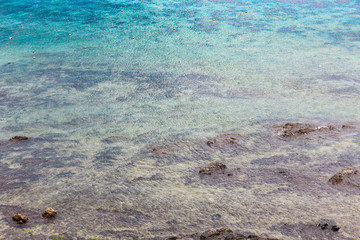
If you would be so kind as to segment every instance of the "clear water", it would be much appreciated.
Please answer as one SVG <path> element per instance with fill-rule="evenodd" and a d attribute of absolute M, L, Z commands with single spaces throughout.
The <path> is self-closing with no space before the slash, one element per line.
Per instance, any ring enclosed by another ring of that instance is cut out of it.
<path fill-rule="evenodd" d="M 325 185 L 327 179 L 343 167 L 360 165 L 359 135 L 351 133 L 305 144 L 296 142 L 286 143 L 273 137 L 270 126 L 291 121 L 325 123 L 360 122 L 360 2 L 347 0 L 329 1 L 298 0 L 268 1 L 203 0 L 193 1 L 115 1 L 70 1 L 60 0 L 38 1 L 0 0 L 0 170 L 3 177 L 0 188 L 0 239 L 47 239 L 53 236 L 62 236 L 72 239 L 121 239 L 165 237 L 185 233 L 199 232 L 214 227 L 224 226 L 285 239 L 294 239 L 277 228 L 283 223 L 313 223 L 324 218 L 336 221 L 342 228 L 340 238 L 360 239 L 360 230 L 356 223 L 360 221 L 359 194 L 339 192 Z M 223 161 L 231 168 L 242 169 L 236 181 L 206 182 L 197 175 L 198 168 L 214 161 Z M 241 134 L 247 138 L 248 151 L 216 151 L 206 148 L 206 141 L 223 133 Z M 298 187 L 299 183 L 268 177 L 279 167 L 300 174 L 297 179 L 309 178 L 316 186 Z M 20 207 L 34 215 L 33 220 L 20 227 L 8 220 Z M 54 207 L 60 214 L 53 222 L 45 222 L 35 214 L 47 207 Z M 271 164 L 256 164 L 257 160 L 274 156 L 285 156 L 290 160 Z M 158 156 L 151 151 L 154 146 L 168 146 L 171 154 Z M 28 142 L 10 143 L 8 139 L 16 135 L 30 136 Z M 211 218 L 219 213 L 222 219 Z"/>

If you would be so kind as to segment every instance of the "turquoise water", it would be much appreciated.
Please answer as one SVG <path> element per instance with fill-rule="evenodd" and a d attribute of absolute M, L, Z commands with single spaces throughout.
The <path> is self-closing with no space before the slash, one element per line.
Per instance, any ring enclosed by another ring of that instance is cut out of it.
<path fill-rule="evenodd" d="M 237 184 L 205 183 L 196 174 L 200 167 L 214 161 L 223 161 L 231 168 L 246 169 L 256 175 L 281 166 L 291 170 L 302 170 L 319 181 L 325 181 L 344 166 L 360 166 L 359 134 L 348 134 L 308 144 L 281 143 L 271 135 L 271 126 L 292 121 L 320 123 L 360 122 L 360 1 L 327 1 L 297 0 L 269 1 L 202 0 L 194 1 L 35 1 L 0 1 L 0 171 L 5 176 L 0 189 L 0 204 L 4 210 L 19 206 L 31 212 L 40 212 L 49 207 L 57 208 L 59 215 L 55 222 L 45 224 L 40 218 L 20 227 L 6 221 L 13 213 L 9 210 L 1 211 L 0 234 L 4 239 L 44 239 L 62 235 L 70 239 L 121 239 L 165 237 L 185 232 L 198 232 L 212 227 L 225 226 L 286 239 L 293 239 L 274 227 L 284 222 L 305 223 L 324 218 L 334 219 L 343 226 L 341 235 L 355 239 L 360 239 L 360 230 L 353 224 L 360 220 L 359 195 L 335 193 L 323 186 L 280 193 L 273 190 L 283 187 L 281 180 L 273 182 L 266 178 L 239 177 Z M 214 151 L 206 148 L 206 141 L 225 132 L 246 135 L 248 151 Z M 257 159 L 292 154 L 304 156 L 291 158 L 286 164 L 280 162 L 267 166 L 253 164 Z M 167 146 L 171 154 L 158 156 L 150 150 L 155 146 Z M 9 143 L 8 139 L 16 135 L 31 137 L 27 142 Z M 218 222 L 211 219 L 214 213 L 223 216 Z M 38 229 L 31 234 L 28 229 Z"/>

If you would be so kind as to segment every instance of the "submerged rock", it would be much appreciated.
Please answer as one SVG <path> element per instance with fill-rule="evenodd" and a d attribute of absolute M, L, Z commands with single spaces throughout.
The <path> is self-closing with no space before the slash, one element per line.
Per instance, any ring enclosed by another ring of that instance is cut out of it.
<path fill-rule="evenodd" d="M 351 124 L 343 124 L 341 128 L 344 129 L 355 129 L 356 127 L 350 123 Z"/>
<path fill-rule="evenodd" d="M 221 229 L 210 230 L 203 232 L 200 236 L 200 240 L 217 239 L 231 239 L 230 236 L 233 237 L 233 232 L 231 229 L 227 228 L 219 228 Z M 243 235 L 239 236 L 237 237 L 246 237 Z"/>
<path fill-rule="evenodd" d="M 210 140 L 208 140 L 206 144 L 213 149 L 214 149 L 226 152 L 229 151 L 244 151 L 248 149 L 245 145 L 245 138 L 239 134 L 223 134 L 218 136 L 217 136 Z"/>
<path fill-rule="evenodd" d="M 279 137 L 286 139 L 290 138 L 294 138 L 310 134 L 310 133 L 319 132 L 334 131 L 336 130 L 335 126 L 331 125 L 327 125 L 317 126 L 312 124 L 304 123 L 288 123 L 279 126 L 275 126 L 276 132 Z"/>
<path fill-rule="evenodd" d="M 125 139 L 124 137 L 118 136 L 112 136 L 108 137 L 104 139 L 103 138 L 103 142 L 110 144 L 113 143 L 120 142 L 120 141 Z"/>
<path fill-rule="evenodd" d="M 360 176 L 359 171 L 354 168 L 345 168 L 340 172 L 336 174 L 332 177 L 328 181 L 334 185 L 337 185 L 345 183 L 351 183 L 360 186 Z M 358 184 L 357 184 L 353 182 L 357 180 Z M 358 179 L 355 179 L 355 177 L 358 177 Z"/>
<path fill-rule="evenodd" d="M 199 174 L 201 175 L 205 175 L 218 174 L 224 174 L 227 167 L 225 164 L 219 162 L 215 162 L 203 167 L 199 170 Z"/>
<path fill-rule="evenodd" d="M 15 136 L 11 138 L 8 140 L 10 141 L 16 142 L 21 141 L 28 140 L 28 137 L 24 136 Z"/>
<path fill-rule="evenodd" d="M 286 123 L 282 125 L 274 126 L 275 132 L 280 138 L 288 140 L 311 135 L 328 135 L 336 133 L 337 134 L 343 132 L 354 132 L 352 131 L 358 132 L 359 126 L 360 128 L 360 123 L 356 122 L 347 122 L 349 123 L 337 124 L 329 124 L 319 125 L 307 123 Z"/>
<path fill-rule="evenodd" d="M 12 219 L 19 224 L 23 224 L 27 222 L 29 219 L 29 218 L 21 214 L 17 213 L 14 215 L 13 215 Z"/>
<path fill-rule="evenodd" d="M 222 228 L 209 230 L 201 233 L 197 233 L 184 237 L 180 237 L 180 236 L 168 238 L 167 240 L 173 240 L 180 239 L 184 240 L 186 239 L 207 240 L 245 240 L 249 239 L 258 240 L 278 240 L 274 238 L 261 237 L 256 235 L 244 235 L 240 233 L 234 232 L 230 229 L 226 227 Z"/>
<path fill-rule="evenodd" d="M 177 240 L 179 239 L 184 240 L 193 240 L 193 238 L 190 238 L 178 236 L 172 236 L 174 237 L 170 237 L 165 240 Z"/>
<path fill-rule="evenodd" d="M 176 154 L 179 149 L 177 146 L 173 145 L 161 145 L 159 146 L 154 146 L 151 148 L 151 152 L 157 156 L 159 157 L 176 156 Z"/>
<path fill-rule="evenodd" d="M 54 209 L 50 208 L 47 208 L 42 214 L 42 216 L 48 218 L 52 218 L 56 216 L 57 214 L 57 213 Z"/>

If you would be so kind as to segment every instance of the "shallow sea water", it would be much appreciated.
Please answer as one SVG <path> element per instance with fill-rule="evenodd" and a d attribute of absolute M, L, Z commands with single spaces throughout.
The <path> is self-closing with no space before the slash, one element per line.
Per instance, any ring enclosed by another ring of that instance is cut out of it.
<path fill-rule="evenodd" d="M 354 130 L 306 139 L 283 141 L 275 135 L 272 126 L 292 122 L 308 122 L 320 125 L 360 122 L 360 2 L 347 0 L 329 1 L 296 0 L 270 1 L 200 0 L 190 1 L 81 1 L 10 1 L 0 0 L 0 175 L 0 239 L 49 239 L 56 237 L 67 239 L 153 239 L 204 231 L 213 228 L 227 226 L 235 230 L 285 239 L 360 239 L 360 220 L 359 189 L 344 191 L 329 185 L 326 180 L 346 166 L 360 167 L 360 132 Z M 235 172 L 234 177 L 199 178 L 199 167 L 220 160 Z M 245 148 L 229 147 L 214 149 L 205 144 L 209 139 L 228 133 L 241 135 Z M 307 232 L 307 225 L 314 226 L 322 219 L 333 221 L 342 229 L 330 236 L 317 232 Z M 12 223 L 11 216 L 17 212 L 25 212 L 31 220 L 22 226 Z M 41 219 L 41 212 L 48 207 L 56 209 L 59 215 L 52 221 Z M 9 138 L 17 135 L 31 137 L 27 142 L 8 142 Z"/>

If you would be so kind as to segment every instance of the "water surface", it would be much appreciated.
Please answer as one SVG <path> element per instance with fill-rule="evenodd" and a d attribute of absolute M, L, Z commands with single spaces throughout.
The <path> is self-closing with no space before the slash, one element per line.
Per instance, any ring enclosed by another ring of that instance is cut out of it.
<path fill-rule="evenodd" d="M 360 221 L 358 189 L 348 193 L 327 185 L 327 179 L 346 166 L 360 167 L 360 134 L 356 130 L 303 141 L 283 141 L 274 136 L 272 126 L 289 122 L 308 122 L 318 124 L 360 122 L 360 5 L 359 1 L 315 1 L 311 0 L 253 1 L 220 0 L 168 1 L 159 0 L 131 1 L 110 0 L 102 1 L 10 1 L 0 0 L 0 170 L 2 178 L 0 188 L 0 238 L 9 239 L 50 239 L 56 235 L 71 239 L 126 239 L 163 238 L 184 233 L 192 233 L 223 226 L 282 239 L 310 239 L 301 235 L 302 224 L 316 224 L 321 218 L 335 221 L 342 229 L 333 239 L 360 239 L 360 231 L 356 223 Z M 203 179 L 198 176 L 199 167 L 220 160 L 231 169 L 239 169 L 232 179 Z M 226 133 L 241 134 L 247 150 L 234 148 L 212 149 L 205 143 L 210 139 Z M 10 216 L 20 210 L 30 215 L 30 222 L 20 227 L 13 223 Z M 50 222 L 42 219 L 39 213 L 48 207 L 58 210 L 58 217 Z M 7 140 L 16 135 L 28 136 L 31 140 L 14 143 Z M 284 222 L 292 225 L 295 233 L 283 229 Z M 153 152 L 154 148 L 165 149 L 166 154 Z M 282 169 L 292 176 L 290 180 L 281 174 Z"/>

